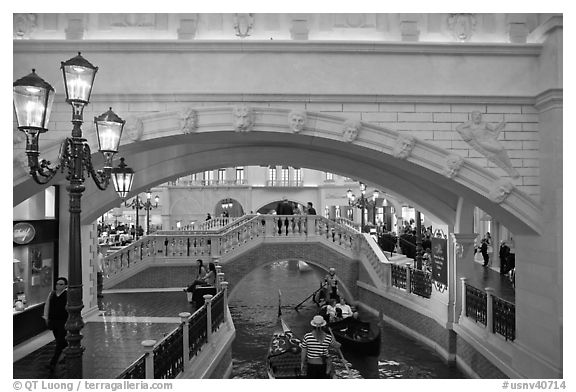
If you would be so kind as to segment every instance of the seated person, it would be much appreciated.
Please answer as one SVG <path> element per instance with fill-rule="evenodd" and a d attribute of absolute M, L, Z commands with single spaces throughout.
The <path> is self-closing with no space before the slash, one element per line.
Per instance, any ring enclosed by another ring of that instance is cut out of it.
<path fill-rule="evenodd" d="M 350 306 L 346 302 L 344 298 L 345 297 L 340 297 L 340 302 L 334 306 L 337 309 L 341 309 L 343 319 L 344 318 L 345 318 L 353 316 L 353 312 Z"/>
<path fill-rule="evenodd" d="M 329 321 L 327 322 L 332 322 L 334 319 L 336 315 L 336 308 L 335 306 L 336 302 L 334 299 L 330 299 L 326 307 L 326 314 L 328 318 Z"/>
<path fill-rule="evenodd" d="M 185 291 L 194 292 L 197 286 L 215 286 L 216 283 L 217 273 L 215 266 L 215 264 L 211 262 L 209 266 L 208 272 L 203 276 L 193 282 Z"/>
<path fill-rule="evenodd" d="M 338 307 L 335 308 L 336 313 L 334 319 L 330 321 L 333 321 L 331 322 L 343 320 L 344 316 L 343 318 L 342 308 Z"/>

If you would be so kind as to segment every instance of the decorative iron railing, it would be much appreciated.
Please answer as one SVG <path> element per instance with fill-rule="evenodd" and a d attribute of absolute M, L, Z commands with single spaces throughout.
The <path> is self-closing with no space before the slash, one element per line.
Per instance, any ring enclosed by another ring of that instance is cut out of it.
<path fill-rule="evenodd" d="M 174 379 L 183 369 L 183 326 L 181 325 L 164 338 L 160 343 L 155 346 L 153 351 L 154 365 L 154 379 Z"/>
<path fill-rule="evenodd" d="M 515 305 L 492 295 L 493 303 L 493 331 L 503 336 L 507 340 L 514 341 L 515 337 Z"/>
<path fill-rule="evenodd" d="M 396 264 L 392 264 L 391 267 L 391 274 L 392 286 L 397 287 L 402 289 L 406 289 L 407 275 L 407 267 L 401 266 Z"/>
<path fill-rule="evenodd" d="M 212 332 L 216 332 L 224 321 L 224 295 L 223 297 L 224 292 L 220 291 L 212 298 L 211 309 L 211 324 Z"/>
<path fill-rule="evenodd" d="M 474 319 L 475 322 L 478 322 L 486 326 L 487 324 L 487 294 L 483 291 L 466 284 L 465 290 L 466 296 L 465 300 L 466 306 L 466 316 L 470 318 Z"/>
<path fill-rule="evenodd" d="M 410 278 L 411 287 L 410 292 L 423 297 L 427 298 L 431 298 L 432 288 L 432 283 L 431 274 L 425 271 L 420 270 L 416 269 L 411 269 L 411 280 Z"/>
<path fill-rule="evenodd" d="M 145 369 L 145 365 L 146 359 L 150 353 L 145 353 L 134 362 L 116 378 L 119 379 L 146 379 Z"/>
<path fill-rule="evenodd" d="M 189 325 L 189 360 L 196 356 L 201 349 L 203 345 L 207 343 L 207 308 L 205 304 L 193 314 L 190 316 Z"/>

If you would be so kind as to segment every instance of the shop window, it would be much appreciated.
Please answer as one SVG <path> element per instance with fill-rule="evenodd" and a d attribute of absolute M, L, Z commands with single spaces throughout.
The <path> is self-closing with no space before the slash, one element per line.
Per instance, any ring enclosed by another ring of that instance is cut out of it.
<path fill-rule="evenodd" d="M 44 303 L 53 287 L 54 263 L 54 242 L 49 242 L 13 248 L 13 303 L 15 311 L 21 311 L 38 304 Z"/>

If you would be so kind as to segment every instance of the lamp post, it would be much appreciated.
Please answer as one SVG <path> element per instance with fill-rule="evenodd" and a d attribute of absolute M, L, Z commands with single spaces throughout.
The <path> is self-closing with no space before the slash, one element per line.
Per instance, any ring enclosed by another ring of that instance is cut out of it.
<path fill-rule="evenodd" d="M 146 201 L 144 204 L 144 208 L 146 209 L 147 215 L 147 223 L 146 232 L 147 236 L 149 234 L 150 222 L 150 210 L 153 208 L 157 208 L 158 206 L 159 201 L 159 197 L 157 194 L 155 197 L 155 202 L 154 206 L 151 202 L 151 190 L 147 190 L 146 193 Z"/>
<path fill-rule="evenodd" d="M 80 229 L 81 199 L 85 187 L 84 183 L 86 176 L 91 177 L 99 189 L 105 190 L 109 184 L 112 170 L 112 159 L 118 148 L 125 121 L 116 115 L 111 109 L 100 116 L 94 118 L 99 147 L 105 161 L 103 170 L 95 170 L 92 164 L 90 147 L 82 133 L 83 111 L 89 100 L 95 76 L 98 69 L 79 54 L 75 57 L 61 63 L 67 102 L 72 106 L 72 125 L 71 137 L 67 137 L 62 143 L 58 160 L 54 166 L 45 159 L 39 160 L 39 135 L 48 131 L 47 127 L 55 94 L 53 87 L 37 75 L 35 71 L 13 83 L 13 102 L 19 130 L 25 133 L 29 172 L 36 183 L 47 184 L 59 171 L 66 174 L 68 184 L 70 220 L 69 224 L 68 287 L 67 304 L 68 318 L 66 324 L 68 346 L 65 351 L 67 378 L 82 378 L 82 357 L 84 349 L 81 345 L 82 336 L 80 332 L 84 325 L 81 314 L 83 306 L 82 293 L 82 257 Z"/>
<path fill-rule="evenodd" d="M 348 203 L 350 207 L 351 206 L 361 209 L 361 231 L 365 230 L 364 229 L 365 223 L 365 217 L 364 210 L 368 207 L 372 205 L 374 206 L 373 223 L 376 224 L 375 219 L 376 200 L 378 199 L 379 195 L 378 189 L 373 192 L 372 201 L 365 197 L 366 189 L 366 185 L 360 181 L 360 198 L 358 200 L 350 188 L 347 192 Z"/>

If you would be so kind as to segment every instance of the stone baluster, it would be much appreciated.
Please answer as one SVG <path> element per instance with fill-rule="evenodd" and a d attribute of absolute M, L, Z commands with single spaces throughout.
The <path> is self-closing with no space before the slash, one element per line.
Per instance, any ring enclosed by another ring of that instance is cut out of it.
<path fill-rule="evenodd" d="M 189 364 L 189 322 L 191 313 L 187 312 L 180 312 L 179 316 L 183 325 L 183 367 L 182 372 L 184 373 L 186 371 Z"/>
<path fill-rule="evenodd" d="M 211 303 L 213 296 L 209 294 L 207 294 L 203 296 L 203 297 L 205 301 L 207 314 L 207 343 L 212 343 L 212 328 L 211 323 L 212 325 L 211 308 Z"/>
<path fill-rule="evenodd" d="M 155 344 L 156 344 L 156 340 L 145 340 L 140 343 L 144 348 L 145 352 L 148 354 L 145 359 L 145 375 L 146 379 L 154 379 L 154 356 L 153 352 Z"/>
<path fill-rule="evenodd" d="M 485 287 L 485 291 L 487 295 L 486 299 L 487 301 L 487 317 L 486 322 L 487 330 L 490 334 L 494 332 L 493 323 L 493 300 L 494 292 L 495 292 L 494 288 L 489 287 Z"/>

